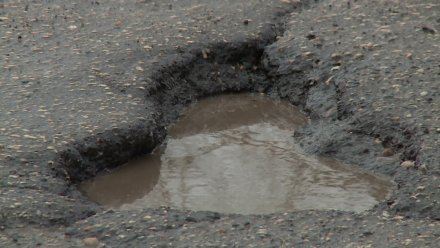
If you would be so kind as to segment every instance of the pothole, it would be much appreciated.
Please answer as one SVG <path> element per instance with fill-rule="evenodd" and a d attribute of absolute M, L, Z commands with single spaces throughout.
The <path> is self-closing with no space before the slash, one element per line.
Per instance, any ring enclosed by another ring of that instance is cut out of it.
<path fill-rule="evenodd" d="M 260 214 L 310 209 L 333 209 L 360 212 L 370 208 L 387 197 L 392 188 L 392 182 L 360 169 L 353 165 L 346 165 L 334 159 L 310 156 L 304 153 L 293 137 L 294 130 L 308 124 L 308 119 L 297 108 L 284 101 L 273 101 L 269 97 L 258 94 L 227 94 L 204 99 L 188 108 L 176 124 L 169 128 L 167 143 L 155 149 L 152 154 L 133 160 L 109 173 L 103 174 L 80 184 L 80 189 L 92 200 L 107 207 L 127 209 L 167 206 L 178 209 L 205 210 L 225 213 Z"/>

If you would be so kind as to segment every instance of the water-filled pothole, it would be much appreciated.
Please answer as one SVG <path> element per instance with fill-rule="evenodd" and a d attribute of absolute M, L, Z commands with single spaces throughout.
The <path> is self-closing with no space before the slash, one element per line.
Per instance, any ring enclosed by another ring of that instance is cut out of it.
<path fill-rule="evenodd" d="M 285 102 L 275 102 L 266 96 L 255 94 L 232 94 L 213 97 L 202 100 L 190 107 L 175 125 L 169 128 L 169 136 L 166 144 L 158 148 L 151 154 L 139 159 L 134 160 L 108 174 L 103 174 L 81 184 L 80 189 L 91 199 L 102 205 L 127 209 L 166 206 L 182 209 L 205 210 L 229 213 L 258 214 L 308 209 L 335 209 L 360 212 L 372 207 L 387 196 L 392 187 L 392 183 L 353 166 L 345 165 L 333 159 L 316 157 L 305 154 L 292 138 L 294 129 L 307 124 L 307 118 L 295 107 Z"/>

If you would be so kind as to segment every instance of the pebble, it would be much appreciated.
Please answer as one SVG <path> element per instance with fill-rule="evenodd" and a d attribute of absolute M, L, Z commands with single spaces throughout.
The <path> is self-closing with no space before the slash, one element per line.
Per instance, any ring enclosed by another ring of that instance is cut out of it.
<path fill-rule="evenodd" d="M 424 25 L 423 27 L 422 25 L 422 29 L 425 33 L 434 34 L 438 31 L 436 29 L 430 26 L 426 25 Z"/>
<path fill-rule="evenodd" d="M 354 55 L 354 59 L 363 59 L 364 57 L 364 55 L 360 53 L 358 53 Z"/>
<path fill-rule="evenodd" d="M 406 239 L 401 243 L 406 246 L 407 246 L 411 244 L 412 242 L 412 240 L 410 239 Z"/>
<path fill-rule="evenodd" d="M 85 227 L 84 226 L 83 231 L 88 232 L 92 230 L 93 228 L 93 226 L 91 225 L 89 225 Z"/>
<path fill-rule="evenodd" d="M 307 58 L 309 58 L 313 56 L 315 54 L 312 52 L 304 52 L 302 55 L 302 57 Z"/>
<path fill-rule="evenodd" d="M 334 53 L 331 55 L 331 59 L 336 60 L 340 60 L 342 58 L 342 54 L 338 53 Z"/>
<path fill-rule="evenodd" d="M 405 160 L 407 161 L 403 161 L 400 165 L 402 167 L 406 169 L 413 168 L 415 166 L 415 162 L 410 160 Z"/>
<path fill-rule="evenodd" d="M 385 157 L 389 157 L 394 155 L 395 154 L 393 149 L 391 148 L 385 148 L 383 151 L 383 152 L 382 156 Z"/>
<path fill-rule="evenodd" d="M 336 71 L 340 69 L 340 66 L 335 66 L 331 68 L 332 73 L 334 71 Z"/>
<path fill-rule="evenodd" d="M 89 237 L 84 239 L 83 238 L 83 242 L 85 246 L 90 247 L 97 247 L 99 243 L 98 239 L 95 237 Z"/>
<path fill-rule="evenodd" d="M 267 229 L 261 228 L 257 230 L 257 234 L 261 235 L 262 236 L 268 235 L 267 234 Z"/>

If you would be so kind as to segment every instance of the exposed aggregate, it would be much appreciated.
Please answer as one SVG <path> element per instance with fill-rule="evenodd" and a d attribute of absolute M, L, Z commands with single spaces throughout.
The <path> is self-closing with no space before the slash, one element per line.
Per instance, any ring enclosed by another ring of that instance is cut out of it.
<path fill-rule="evenodd" d="M 312 85 L 304 103 L 310 114 L 341 126 L 331 137 L 347 132 L 366 134 L 377 144 L 392 149 L 391 157 L 380 156 L 382 151 L 372 150 L 375 163 L 365 163 L 364 168 L 392 177 L 400 187 L 387 202 L 372 210 L 359 215 L 336 211 L 308 211 L 260 216 L 225 215 L 206 212 L 177 211 L 165 208 L 128 211 L 101 209 L 67 187 L 64 178 L 54 177 L 50 169 L 55 163 L 58 151 L 71 142 L 115 128 L 125 128 L 138 123 L 148 124 L 155 116 L 144 95 L 151 82 L 151 75 L 164 61 L 190 47 L 201 47 L 209 43 L 244 41 L 257 38 L 267 26 L 279 4 L 284 7 L 297 1 L 155 1 L 54 1 L 0 1 L 0 109 L 0 247 L 143 247 L 235 247 L 436 247 L 440 239 L 440 157 L 438 151 L 440 136 L 440 63 L 440 3 L 435 0 L 355 0 L 351 1 L 323 0 L 290 14 L 285 24 L 286 32 L 266 50 L 267 64 L 276 68 L 275 76 L 287 78 L 301 74 Z M 362 157 L 360 150 L 341 145 L 335 155 L 348 161 Z M 316 104 L 315 98 L 326 99 L 327 104 Z M 285 96 L 293 102 L 297 101 L 293 94 Z M 357 142 L 369 142 L 369 138 L 359 138 Z"/>

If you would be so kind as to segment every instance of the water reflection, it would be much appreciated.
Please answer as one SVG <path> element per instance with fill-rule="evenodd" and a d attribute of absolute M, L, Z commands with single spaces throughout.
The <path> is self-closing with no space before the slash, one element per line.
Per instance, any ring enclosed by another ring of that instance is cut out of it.
<path fill-rule="evenodd" d="M 104 205 L 127 209 L 148 207 L 169 206 L 174 208 L 235 213 L 268 213 L 306 209 L 335 209 L 355 211 L 364 211 L 386 197 L 392 185 L 388 181 L 351 166 L 346 166 L 334 160 L 306 156 L 292 138 L 294 129 L 307 123 L 307 118 L 291 105 L 283 102 L 275 102 L 264 96 L 245 94 L 214 97 L 201 101 L 188 110 L 178 123 L 169 130 L 170 135 L 166 146 L 143 158 L 132 162 L 111 174 L 99 176 L 92 181 L 84 183 L 81 187 L 92 199 Z"/>
<path fill-rule="evenodd" d="M 117 207 L 123 204 L 132 202 L 137 199 L 142 197 L 153 189 L 158 181 L 160 173 L 160 154 L 156 154 L 133 160 L 110 173 L 98 176 L 91 180 L 81 183 L 80 190 L 86 192 L 89 198 L 98 203 L 103 205 Z"/>

